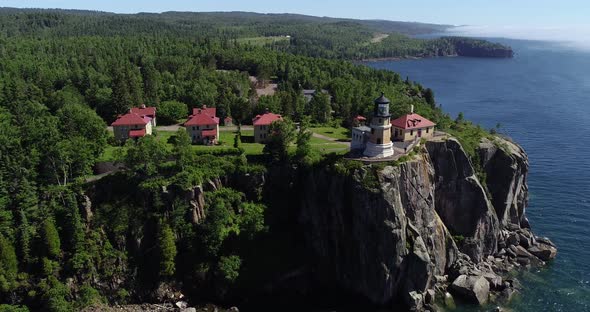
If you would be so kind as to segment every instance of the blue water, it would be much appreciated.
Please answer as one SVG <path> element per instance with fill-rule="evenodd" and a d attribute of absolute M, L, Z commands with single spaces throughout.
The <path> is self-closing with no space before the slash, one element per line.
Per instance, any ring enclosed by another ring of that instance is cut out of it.
<path fill-rule="evenodd" d="M 514 59 L 454 58 L 439 58 L 385 62 L 368 62 L 368 66 L 395 71 L 434 90 L 437 102 L 454 117 L 462 111 L 466 118 L 489 128 L 501 123 L 501 130 L 521 144 L 528 153 L 530 161 L 529 187 L 530 199 L 527 214 L 536 235 L 549 237 L 558 245 L 559 251 L 557 258 L 545 268 L 524 273 L 520 278 L 525 288 L 521 297 L 512 304 L 513 311 L 590 311 L 590 51 L 575 50 L 550 42 L 507 40 L 496 40 L 512 46 L 516 53 Z"/>

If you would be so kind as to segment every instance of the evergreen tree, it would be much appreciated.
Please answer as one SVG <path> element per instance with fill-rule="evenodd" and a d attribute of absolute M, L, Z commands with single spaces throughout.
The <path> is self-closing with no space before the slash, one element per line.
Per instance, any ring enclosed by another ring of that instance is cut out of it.
<path fill-rule="evenodd" d="M 42 236 L 44 251 L 45 255 L 52 259 L 58 259 L 61 255 L 61 243 L 59 235 L 57 229 L 56 229 L 54 220 L 51 217 L 46 219 L 43 223 L 42 230 Z"/>
<path fill-rule="evenodd" d="M 17 285 L 15 285 L 17 275 L 18 265 L 15 250 L 10 241 L 7 240 L 4 236 L 0 234 L 0 292 L 7 292 Z"/>
<path fill-rule="evenodd" d="M 175 265 L 175 260 L 177 252 L 174 235 L 171 228 L 167 223 L 160 224 L 160 226 L 157 238 L 160 268 L 160 276 L 164 278 L 169 278 L 173 276 L 176 270 Z"/>
<path fill-rule="evenodd" d="M 288 157 L 288 149 L 290 145 L 295 139 L 295 128 L 293 122 L 287 119 L 280 121 L 274 121 L 270 126 L 269 133 L 269 137 L 263 150 L 265 154 L 270 156 L 273 160 L 278 161 L 285 161 Z"/>

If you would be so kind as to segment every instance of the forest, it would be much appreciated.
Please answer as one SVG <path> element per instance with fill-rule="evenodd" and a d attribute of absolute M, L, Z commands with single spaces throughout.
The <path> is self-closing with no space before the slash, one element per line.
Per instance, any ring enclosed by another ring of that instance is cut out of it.
<path fill-rule="evenodd" d="M 392 100 L 391 110 L 396 117 L 416 106 L 416 112 L 436 122 L 440 128 L 478 136 L 482 130 L 461 119 L 453 120 L 436 105 L 433 91 L 389 71 L 376 70 L 341 59 L 356 51 L 342 51 L 342 47 L 369 34 L 368 28 L 345 20 L 329 24 L 313 20 L 304 25 L 286 19 L 281 26 L 273 27 L 250 20 L 249 15 L 234 23 L 206 15 L 192 24 L 193 16 L 179 13 L 152 16 L 148 14 L 127 16 L 92 12 L 0 9 L 0 304 L 0 311 L 71 311 L 98 304 L 119 304 L 162 300 L 157 290 L 167 287 L 184 291 L 195 302 L 241 302 L 247 290 L 263 284 L 268 273 L 290 269 L 298 259 L 293 250 L 285 251 L 292 224 L 280 203 L 286 191 L 249 187 L 251 179 L 292 166 L 313 166 L 327 160 L 309 151 L 308 123 L 349 125 L 353 115 L 370 113 L 373 99 L 382 91 Z M 281 131 L 287 135 L 272 140 L 263 157 L 249 158 L 240 151 L 238 135 L 234 151 L 218 155 L 192 152 L 187 133 L 181 130 L 173 137 L 171 150 L 153 136 L 127 143 L 116 157 L 127 169 L 99 180 L 91 179 L 96 161 L 112 141 L 105 127 L 120 114 L 143 103 L 167 110 L 175 102 L 188 109 L 205 104 L 217 107 L 219 117 L 232 116 L 238 123 L 249 124 L 253 116 L 268 108 L 290 119 Z M 241 44 L 235 39 L 245 36 L 268 36 L 288 33 L 295 37 L 287 47 Z M 276 95 L 257 98 L 248 76 L 279 83 Z M 400 54 L 416 53 L 424 47 L 401 35 L 386 39 Z M 301 93 L 301 89 L 327 89 L 333 101 L 321 96 L 307 103 Z M 286 150 L 289 144 L 298 145 L 295 154 Z M 302 122 L 297 132 L 291 121 Z M 331 41 L 339 33 L 343 38 Z M 205 208 L 207 217 L 199 216 Z M 265 264 L 279 267 L 263 268 Z"/>

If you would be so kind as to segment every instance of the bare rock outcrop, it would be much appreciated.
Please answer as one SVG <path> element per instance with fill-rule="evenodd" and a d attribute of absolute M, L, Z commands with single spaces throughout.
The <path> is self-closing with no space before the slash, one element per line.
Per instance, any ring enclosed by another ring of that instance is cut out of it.
<path fill-rule="evenodd" d="M 310 254 L 313 276 L 324 285 L 329 285 L 361 295 L 376 304 L 398 304 L 402 302 L 413 311 L 432 310 L 434 301 L 448 301 L 449 292 L 478 304 L 486 304 L 492 292 L 509 299 L 517 290 L 519 284 L 505 273 L 520 267 L 538 266 L 555 257 L 557 250 L 550 240 L 535 236 L 528 225 L 525 213 L 528 197 L 526 178 L 528 171 L 528 160 L 522 148 L 500 138 L 496 141 L 484 141 L 477 150 L 480 162 L 474 164 L 459 142 L 453 138 L 443 141 L 429 141 L 421 152 L 410 160 L 400 164 L 369 164 L 344 168 L 345 164 L 337 163 L 335 168 L 322 168 L 310 169 L 301 180 L 301 208 L 299 218 Z M 483 185 L 478 177 L 487 177 Z"/>
<path fill-rule="evenodd" d="M 467 154 L 457 140 L 451 139 L 441 142 L 427 142 L 426 146 L 435 171 L 436 191 L 435 202 L 436 210 L 445 224 L 453 234 L 464 238 L 460 245 L 460 249 L 475 261 L 480 261 L 485 257 L 494 254 L 497 250 L 497 239 L 500 229 L 497 217 L 493 207 L 477 177 Z"/>

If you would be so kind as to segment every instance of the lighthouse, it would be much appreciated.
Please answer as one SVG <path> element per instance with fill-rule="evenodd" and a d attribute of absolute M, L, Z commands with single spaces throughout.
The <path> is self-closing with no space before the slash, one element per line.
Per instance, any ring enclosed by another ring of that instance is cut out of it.
<path fill-rule="evenodd" d="M 364 153 L 365 156 L 373 158 L 380 158 L 392 156 L 394 154 L 393 145 L 391 138 L 391 127 L 389 108 L 390 101 L 385 97 L 383 91 L 381 96 L 374 101 L 374 109 L 372 118 L 370 124 L 371 131 Z"/>

